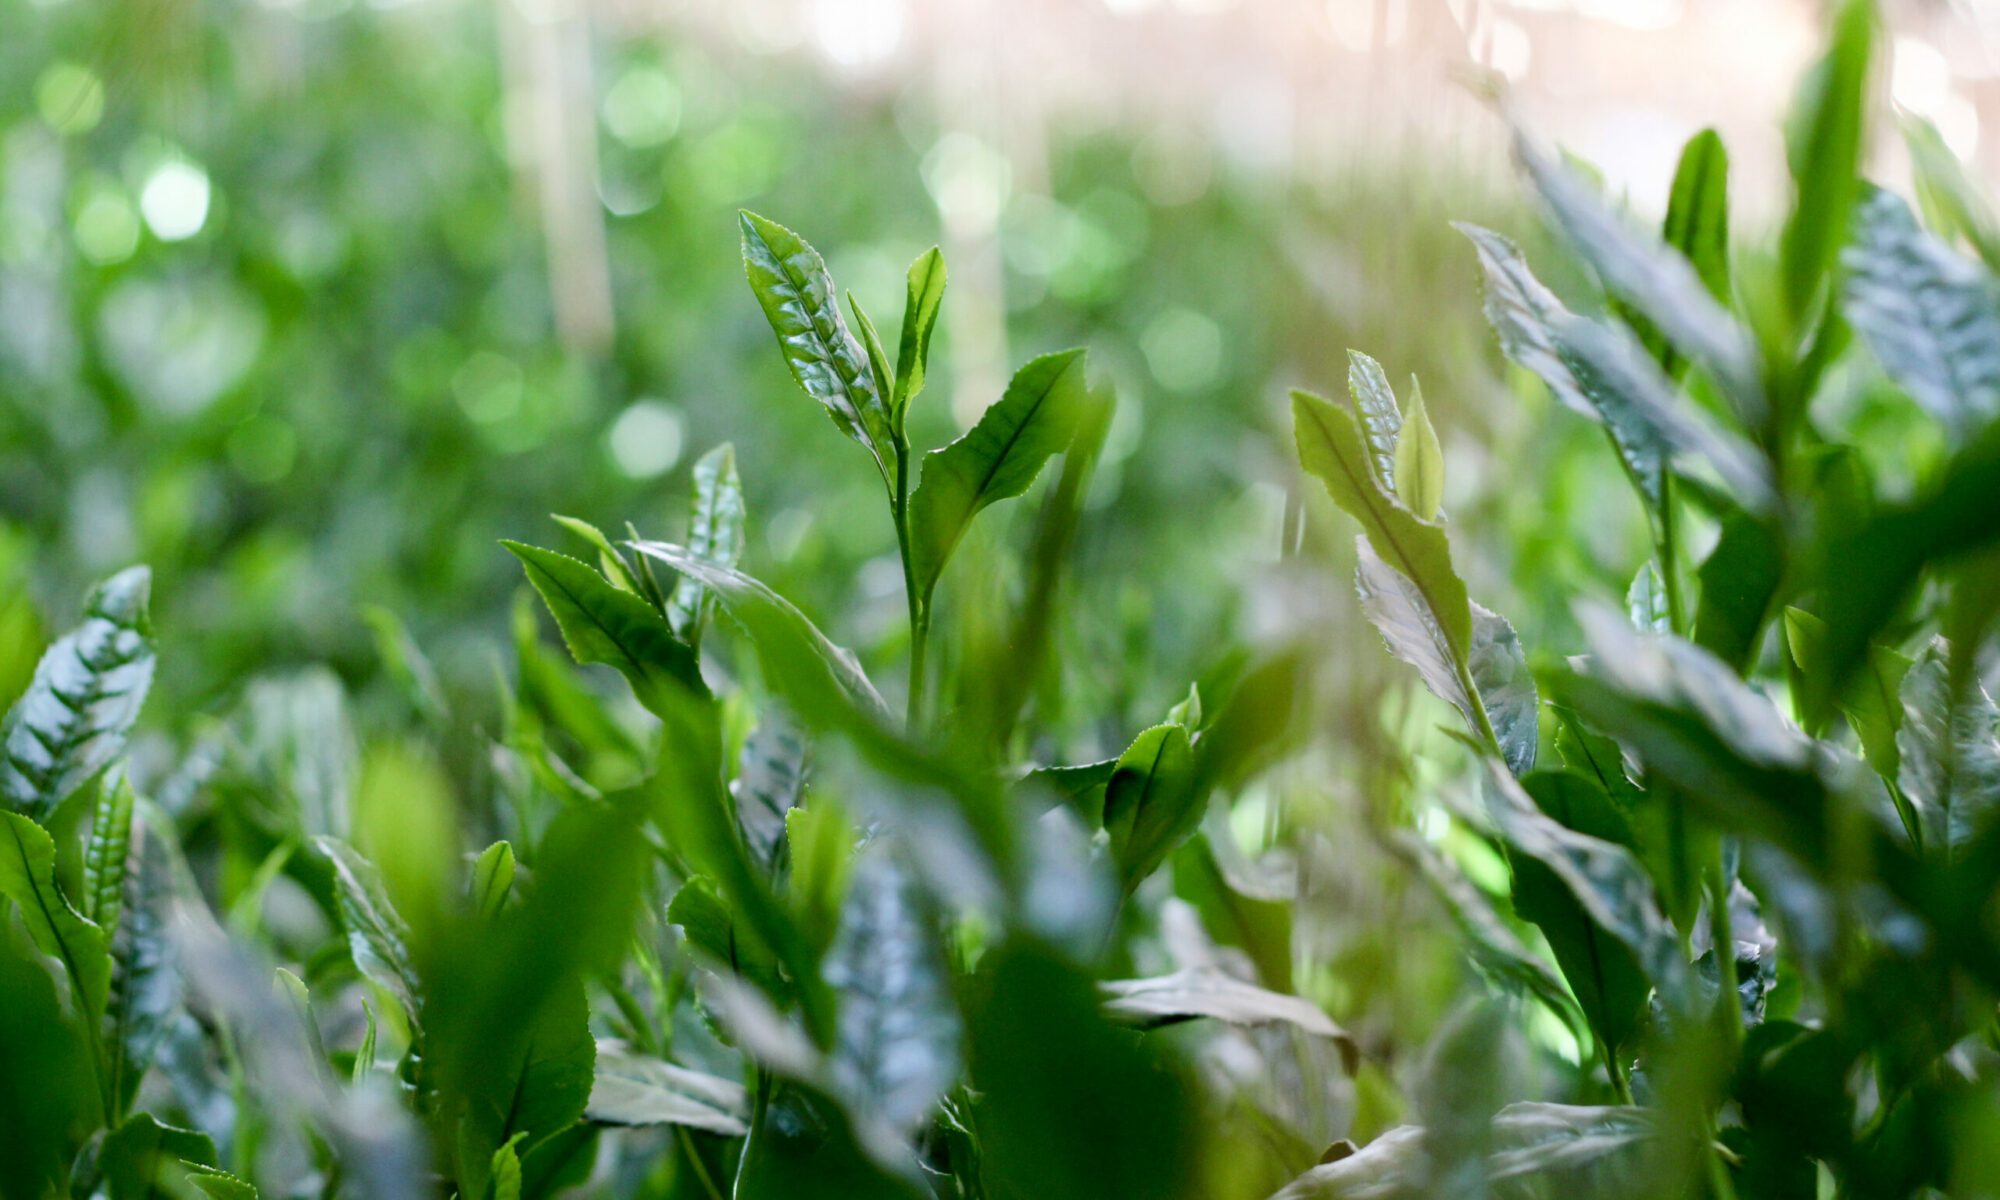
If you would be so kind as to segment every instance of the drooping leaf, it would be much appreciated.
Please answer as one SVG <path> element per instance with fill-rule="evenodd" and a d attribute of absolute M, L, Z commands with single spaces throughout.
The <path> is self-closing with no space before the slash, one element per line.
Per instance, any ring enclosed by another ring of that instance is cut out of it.
<path fill-rule="evenodd" d="M 950 981 L 931 926 L 917 900 L 913 883 L 904 869 L 880 844 L 864 851 L 854 871 L 837 932 L 822 971 L 839 998 L 838 1036 L 828 1060 L 832 1080 L 865 1114 L 904 1134 L 924 1123 L 958 1073 L 960 1023 L 951 998 Z"/>
<path fill-rule="evenodd" d="M 83 622 L 46 649 L 27 688 L 0 724 L 0 802 L 38 821 L 118 757 L 151 683 L 155 663 L 147 611 L 151 572 L 144 566 L 123 570 L 95 587 L 86 603 Z"/>
<path fill-rule="evenodd" d="M 891 409 L 896 428 L 900 430 L 905 419 L 908 405 L 924 387 L 931 339 L 946 285 L 947 273 L 941 252 L 934 246 L 913 260 L 906 277 L 906 302 L 900 336 Z"/>
<path fill-rule="evenodd" d="M 1657 560 L 1649 560 L 1637 573 L 1628 589 L 1626 599 L 1627 610 L 1635 628 L 1646 633 L 1672 633 L 1671 614 L 1666 591 Z"/>
<path fill-rule="evenodd" d="M 1146 1029 L 1203 1017 L 1241 1025 L 1284 1023 L 1338 1043 L 1350 1074 L 1355 1068 L 1360 1051 L 1350 1035 L 1336 1024 L 1321 1008 L 1298 996 L 1273 991 L 1242 981 L 1213 968 L 1188 968 L 1164 976 L 1106 982 L 1099 986 L 1105 995 L 1104 1010 L 1114 1017 Z"/>
<path fill-rule="evenodd" d="M 1948 648 L 1933 642 L 1902 679 L 1900 697 L 1904 718 L 1896 739 L 1900 760 L 1897 783 L 1918 813 L 1925 848 L 1949 863 L 1988 825 L 2000 803 L 2000 712 L 1976 679 L 1966 681 L 1962 694 L 1954 694 Z"/>
<path fill-rule="evenodd" d="M 135 798 L 127 778 L 120 771 L 115 779 L 107 777 L 101 783 L 85 853 L 82 915 L 105 931 L 107 939 L 115 935 L 121 915 L 131 843 Z"/>
<path fill-rule="evenodd" d="M 1903 201 L 1885 190 L 1870 187 L 1861 196 L 1854 213 L 1854 240 L 1843 250 L 1845 319 L 1864 337 L 1883 369 L 1959 442 L 2000 416 L 2000 283 L 1984 265 L 1962 257 L 1919 228 Z"/>
<path fill-rule="evenodd" d="M 1428 418 L 1421 390 L 1413 377 L 1409 411 L 1396 447 L 1394 477 L 1397 498 L 1420 519 L 1426 521 L 1436 521 L 1442 498 L 1444 463 L 1437 436 Z"/>
<path fill-rule="evenodd" d="M 1526 855 L 1514 857 L 1514 900 L 1517 913 L 1541 928 L 1591 1027 L 1608 1050 L 1614 1053 L 1630 1039 L 1652 987 L 1629 946 L 1604 931 L 1586 912 L 1564 884 L 1544 863 Z M 1520 781 L 1542 812 L 1566 828 L 1615 845 L 1632 846 L 1634 837 L 1625 819 L 1594 780 L 1566 771 L 1535 771 Z"/>
<path fill-rule="evenodd" d="M 104 1017 L 112 967 L 103 930 L 76 912 L 58 886 L 55 876 L 55 845 L 47 831 L 20 813 L 0 813 L 0 893 L 19 905 L 29 934 L 39 950 L 60 962 L 78 1012 L 93 1029 Z"/>
<path fill-rule="evenodd" d="M 888 404 L 880 392 L 865 352 L 848 330 L 834 288 L 820 254 L 794 232 L 745 210 L 740 215 L 743 259 L 750 284 L 776 336 L 791 373 L 804 391 L 827 408 L 837 427 L 869 450 L 886 480 L 890 478 L 894 442 Z"/>
<path fill-rule="evenodd" d="M 215 1145 L 206 1134 L 163 1124 L 149 1113 L 134 1114 L 107 1135 L 96 1159 L 112 1200 L 149 1200 L 177 1195 L 176 1185 L 195 1167 L 215 1168 L 218 1162 Z"/>
<path fill-rule="evenodd" d="M 886 720 L 889 710 L 851 652 L 834 644 L 792 604 L 759 581 L 739 571 L 696 557 L 684 548 L 660 542 L 644 541 L 631 543 L 636 550 L 698 579 L 714 593 L 722 607 L 749 633 L 770 678 L 797 705 L 802 697 L 810 700 L 822 710 L 852 706 Z"/>
<path fill-rule="evenodd" d="M 1834 18 L 1832 43 L 1824 56 L 1807 74 L 1787 127 L 1787 155 L 1795 190 L 1795 206 L 1781 233 L 1780 250 L 1783 293 L 1794 328 L 1803 328 L 1812 305 L 1819 299 L 1846 235 L 1857 193 L 1874 26 L 1873 6 L 1865 0 L 1846 0 Z"/>
<path fill-rule="evenodd" d="M 509 841 L 501 840 L 492 844 L 482 851 L 474 864 L 470 888 L 470 896 L 474 910 L 484 916 L 490 917 L 498 913 L 508 897 L 514 879 L 516 867 L 514 851 Z"/>
<path fill-rule="evenodd" d="M 1357 583 L 1365 611 L 1394 655 L 1415 667 L 1429 689 L 1459 710 L 1474 736 L 1483 738 L 1482 722 L 1488 723 L 1510 768 L 1520 773 L 1532 769 L 1538 746 L 1538 695 L 1517 637 L 1507 620 L 1476 604 L 1472 604 L 1472 642 L 1464 670 L 1472 690 L 1469 694 L 1442 635 L 1414 584 L 1381 560 L 1365 540 L 1357 540 Z"/>
<path fill-rule="evenodd" d="M 610 665 L 626 677 L 638 699 L 658 715 L 680 690 L 706 694 L 695 652 L 671 633 L 662 617 L 637 595 L 613 586 L 586 564 L 557 553 L 505 540 L 503 544 L 523 562 L 528 578 L 549 608 L 573 656 L 580 662 Z"/>
<path fill-rule="evenodd" d="M 391 903 L 378 872 L 361 855 L 339 839 L 324 837 L 315 839 L 315 845 L 333 866 L 337 909 L 355 967 L 362 975 L 391 994 L 402 1006 L 411 1024 L 417 1024 L 422 992 L 409 946 L 409 929 Z"/>
<path fill-rule="evenodd" d="M 1179 725 L 1164 724 L 1142 731 L 1122 754 L 1106 785 L 1103 808 L 1104 827 L 1110 835 L 1111 850 L 1128 893 L 1163 861 L 1168 853 L 1199 826 L 1207 795 L 1198 793 L 1194 753 L 1187 729 Z"/>
<path fill-rule="evenodd" d="M 1050 457 L 1068 449 L 1089 398 L 1084 351 L 1077 349 L 1036 357 L 1017 371 L 1000 400 L 986 410 L 974 427 L 958 440 L 925 456 L 920 479 L 909 500 L 911 566 L 918 594 L 928 598 L 955 547 L 977 513 L 990 504 L 1023 494 Z"/>
<path fill-rule="evenodd" d="M 1782 548 L 1771 528 L 1744 511 L 1734 511 L 1724 518 L 1716 545 L 1695 573 L 1701 585 L 1693 632 L 1694 640 L 1740 673 L 1748 672 L 1761 642 L 1763 628 L 1783 576 Z"/>
<path fill-rule="evenodd" d="M 641 1054 L 618 1042 L 600 1039 L 597 1044 L 594 1079 L 585 1115 L 589 1120 L 611 1125 L 678 1125 L 728 1136 L 742 1136 L 748 1129 L 749 1102 L 744 1087 L 739 1083 Z"/>
<path fill-rule="evenodd" d="M 738 566 L 745 546 L 747 518 L 741 482 L 737 472 L 733 444 L 723 443 L 702 456 L 693 467 L 688 552 L 712 563 L 731 568 Z M 677 581 L 667 609 L 668 622 L 675 635 L 691 645 L 699 645 L 700 631 L 705 620 L 708 598 L 705 586 L 697 579 L 683 574 Z"/>
<path fill-rule="evenodd" d="M 779 708 L 772 706 L 744 741 L 736 775 L 729 787 L 740 829 L 753 861 L 770 876 L 776 879 L 786 867 L 786 830 L 788 813 L 803 800 L 808 738 Z"/>
<path fill-rule="evenodd" d="M 1611 292 L 1649 321 L 1679 353 L 1706 368 L 1748 422 L 1761 420 L 1764 407 L 1759 365 L 1751 339 L 1721 305 L 1691 258 L 1647 231 L 1634 228 L 1610 207 L 1600 192 L 1540 151 L 1517 129 L 1513 148 L 1563 232 Z"/>
<path fill-rule="evenodd" d="M 1429 622 L 1434 623 L 1448 663 L 1462 664 L 1468 656 L 1472 637 L 1470 604 L 1463 583 L 1452 569 L 1448 544 L 1443 528 L 1420 520 L 1389 493 L 1371 463 L 1371 451 L 1355 416 L 1342 406 L 1301 391 L 1292 392 L 1296 443 L 1304 468 L 1321 479 L 1338 505 L 1359 521 L 1376 554 L 1412 585 Z"/>
<path fill-rule="evenodd" d="M 1380 362 L 1362 352 L 1350 349 L 1348 381 L 1349 394 L 1367 442 L 1372 462 L 1383 490 L 1400 495 L 1396 481 L 1397 449 L 1400 444 L 1403 419 L 1398 403 Z"/>

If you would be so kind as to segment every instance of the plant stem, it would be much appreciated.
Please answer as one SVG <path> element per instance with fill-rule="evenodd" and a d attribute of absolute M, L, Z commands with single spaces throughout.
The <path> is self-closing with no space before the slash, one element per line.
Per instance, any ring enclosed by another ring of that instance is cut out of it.
<path fill-rule="evenodd" d="M 906 715 L 906 729 L 914 731 L 920 720 L 924 692 L 929 615 L 929 596 L 920 594 L 912 559 L 908 517 L 909 463 L 910 454 L 907 439 L 899 433 L 895 442 L 896 471 L 892 508 L 905 584 L 911 642 L 911 657 Z"/>
<path fill-rule="evenodd" d="M 1676 509 L 1672 474 L 1667 472 L 1662 481 L 1662 506 L 1657 549 L 1660 573 L 1668 606 L 1671 632 L 1684 637 L 1690 632 L 1682 589 L 1679 582 Z"/>

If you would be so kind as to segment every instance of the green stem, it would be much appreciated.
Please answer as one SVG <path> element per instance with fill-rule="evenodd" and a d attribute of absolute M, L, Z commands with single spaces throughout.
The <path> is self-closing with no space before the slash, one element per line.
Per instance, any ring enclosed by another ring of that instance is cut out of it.
<path fill-rule="evenodd" d="M 1677 635 L 1685 636 L 1690 632 L 1678 567 L 1676 508 L 1672 476 L 1669 472 L 1662 479 L 1662 507 L 1657 548 L 1661 578 L 1668 605 L 1671 631 Z"/>
<path fill-rule="evenodd" d="M 910 449 L 906 438 L 899 433 L 895 439 L 896 474 L 892 499 L 892 508 L 905 584 L 911 642 L 911 657 L 905 727 L 914 732 L 920 720 L 924 694 L 929 615 L 929 597 L 920 593 L 914 570 L 909 529 L 908 510 Z"/>

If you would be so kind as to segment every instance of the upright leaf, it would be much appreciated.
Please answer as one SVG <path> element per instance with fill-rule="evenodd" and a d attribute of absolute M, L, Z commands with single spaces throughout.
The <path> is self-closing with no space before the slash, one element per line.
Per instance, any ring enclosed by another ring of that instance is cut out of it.
<path fill-rule="evenodd" d="M 1895 737 L 1900 760 L 1897 782 L 1919 815 L 1925 848 L 1947 862 L 1955 860 L 1990 823 L 2000 804 L 2000 712 L 1975 678 L 1965 682 L 1962 694 L 1955 693 L 1947 648 L 1934 642 L 1908 671 L 1901 682 L 1902 727 Z"/>
<path fill-rule="evenodd" d="M 84 861 L 83 915 L 105 931 L 107 938 L 115 934 L 122 907 L 131 842 L 135 798 L 128 781 L 121 771 L 116 779 L 106 778 L 100 787 Z"/>
<path fill-rule="evenodd" d="M 785 866 L 787 815 L 803 798 L 808 738 L 781 710 L 773 705 L 746 738 L 739 758 L 738 771 L 729 788 L 739 825 L 752 858 L 769 876 L 777 877 Z"/>
<path fill-rule="evenodd" d="M 151 572 L 143 566 L 124 569 L 95 588 L 86 603 L 83 622 L 48 646 L 28 687 L 0 724 L 0 800 L 17 812 L 42 821 L 63 800 L 117 758 L 150 686 L 155 666 L 147 609 Z"/>
<path fill-rule="evenodd" d="M 1887 373 L 1959 442 L 2000 416 L 2000 282 L 1983 265 L 1964 258 L 1918 228 L 1906 205 L 1890 192 L 1872 187 L 1865 191 L 1855 209 L 1853 240 L 1843 252 L 1845 317 L 1863 336 Z"/>
<path fill-rule="evenodd" d="M 1726 515 L 1716 544 L 1696 572 L 1701 585 L 1694 621 L 1693 639 L 1741 674 L 1749 672 L 1761 643 L 1761 635 L 1783 576 L 1782 547 L 1770 527 L 1739 509 Z"/>
<path fill-rule="evenodd" d="M 909 501 L 912 570 L 919 597 L 929 597 L 948 559 L 975 515 L 989 504 L 1023 494 L 1050 457 L 1068 448 L 1088 399 L 1085 354 L 1079 349 L 1038 357 L 1018 370 L 1003 395 L 962 438 L 925 456 L 921 478 Z"/>
<path fill-rule="evenodd" d="M 1448 542 L 1442 528 L 1421 520 L 1389 494 L 1371 462 L 1371 452 L 1354 415 L 1343 407 L 1303 391 L 1292 392 L 1296 444 L 1304 468 L 1321 479 L 1338 505 L 1359 521 L 1376 554 L 1408 580 L 1436 629 L 1449 661 L 1463 665 L 1469 652 L 1472 633 L 1470 603 L 1463 583 L 1452 569 Z"/>
<path fill-rule="evenodd" d="M 149 1200 L 177 1195 L 191 1168 L 217 1166 L 216 1146 L 207 1134 L 162 1124 L 150 1114 L 140 1113 L 129 1118 L 106 1136 L 96 1162 L 107 1186 L 111 1200 Z"/>
<path fill-rule="evenodd" d="M 474 910 L 489 918 L 497 914 L 507 900 L 516 872 L 515 856 L 510 842 L 503 840 L 490 844 L 479 856 L 474 865 L 470 889 L 470 896 Z"/>
<path fill-rule="evenodd" d="M 857 865 L 823 975 L 839 997 L 838 1036 L 829 1059 L 832 1077 L 842 1092 L 858 1101 L 863 1112 L 907 1134 L 927 1120 L 958 1073 L 959 1019 L 952 1003 L 950 981 L 930 922 L 925 916 L 906 871 L 879 845 L 864 852 Z"/>
<path fill-rule="evenodd" d="M 909 268 L 906 281 L 906 302 L 900 336 L 891 409 L 896 428 L 901 430 L 909 402 L 924 388 L 930 343 L 946 284 L 947 272 L 939 248 L 932 247 L 917 258 Z"/>
<path fill-rule="evenodd" d="M 418 1022 L 421 988 L 409 946 L 409 929 L 391 903 L 377 870 L 348 845 L 336 838 L 320 837 L 314 843 L 333 866 L 336 906 L 356 969 L 399 1001 L 412 1025 Z"/>
<path fill-rule="evenodd" d="M 1111 851 L 1128 893 L 1165 860 L 1166 854 L 1199 827 L 1207 795 L 1198 791 L 1195 758 L 1187 729 L 1177 724 L 1165 724 L 1142 731 L 1120 757 L 1106 785 L 1103 809 L 1104 826 L 1110 836 Z"/>
<path fill-rule="evenodd" d="M 1635 628 L 1645 633 L 1672 633 L 1669 602 L 1657 560 L 1649 560 L 1635 576 L 1627 591 L 1626 602 L 1629 615 Z"/>
<path fill-rule="evenodd" d="M 1348 382 L 1349 394 L 1365 435 L 1378 479 L 1383 489 L 1396 495 L 1396 453 L 1400 444 L 1403 419 L 1395 396 L 1383 369 L 1374 358 L 1350 348 Z"/>
<path fill-rule="evenodd" d="M 1686 256 L 1710 294 L 1725 306 L 1730 298 L 1728 247 L 1728 154 L 1717 131 L 1708 127 L 1689 139 L 1682 151 L 1671 188 L 1668 208 L 1662 231 L 1663 240 Z"/>
<path fill-rule="evenodd" d="M 882 395 L 863 348 L 855 341 L 842 316 L 833 285 L 820 254 L 794 232 L 745 210 L 740 215 L 743 260 L 750 285 L 771 326 L 793 376 L 806 393 L 826 407 L 838 428 L 869 450 L 886 479 L 890 478 L 894 439 L 888 404 Z"/>
<path fill-rule="evenodd" d="M 171 820 L 156 808 L 141 805 L 132 827 L 131 871 L 125 877 L 126 897 L 122 917 L 111 939 L 112 968 L 105 1023 L 108 1089 L 116 1106 L 129 1106 L 176 1018 L 184 1017 L 182 972 L 168 932 L 171 906 L 189 883 L 171 838 Z"/>
<path fill-rule="evenodd" d="M 688 552 L 709 562 L 732 569 L 739 564 L 745 546 L 746 512 L 740 478 L 737 472 L 733 444 L 723 443 L 702 456 L 693 467 Z M 696 646 L 710 600 L 701 581 L 685 575 L 677 580 L 667 611 L 668 622 L 677 638 Z"/>
<path fill-rule="evenodd" d="M 1934 125 L 1925 118 L 1909 115 L 1903 122 L 1905 141 L 1911 156 L 1916 193 L 1928 225 L 1943 237 L 1963 236 L 1989 268 L 2000 271 L 2000 231 L 1985 195 Z"/>
<path fill-rule="evenodd" d="M 519 1031 L 501 1043 L 484 1048 L 469 1079 L 457 1078 L 441 1100 L 447 1119 L 455 1120 L 458 1152 L 458 1180 L 462 1194 L 483 1195 L 490 1183 L 494 1153 L 519 1138 L 524 1153 L 584 1117 L 593 1086 L 596 1045 L 589 1031 L 589 1007 L 580 979 L 557 984 L 550 997 L 524 1015 Z"/>
<path fill-rule="evenodd" d="M 1781 234 L 1780 255 L 1784 298 L 1795 329 L 1803 329 L 1845 238 L 1857 192 L 1874 21 L 1870 0 L 1846 0 L 1835 17 L 1832 46 L 1806 77 L 1787 129 L 1787 155 L 1795 190 L 1795 206 Z"/>
<path fill-rule="evenodd" d="M 682 690 L 706 695 L 695 653 L 670 631 L 660 615 L 639 595 L 615 587 L 584 563 L 563 555 L 510 541 L 502 542 L 524 565 L 529 579 L 550 609 L 573 656 L 580 662 L 610 665 L 624 675 L 643 704 L 658 715 Z"/>
<path fill-rule="evenodd" d="M 110 981 L 111 963 L 103 930 L 76 912 L 57 885 L 55 874 L 55 845 L 47 831 L 20 813 L 0 813 L 0 893 L 18 904 L 30 936 L 39 951 L 59 961 L 70 986 L 72 1001 L 89 1029 L 97 1028 L 105 1011 Z"/>
<path fill-rule="evenodd" d="M 1413 377 L 1410 406 L 1403 432 L 1396 445 L 1394 478 L 1397 498 L 1423 521 L 1436 521 L 1442 497 L 1444 464 L 1437 436 L 1428 418 L 1421 390 Z"/>

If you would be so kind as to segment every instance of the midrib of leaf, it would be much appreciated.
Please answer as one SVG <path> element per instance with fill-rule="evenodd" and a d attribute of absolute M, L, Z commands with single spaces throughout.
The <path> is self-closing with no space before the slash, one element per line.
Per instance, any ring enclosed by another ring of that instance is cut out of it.
<path fill-rule="evenodd" d="M 1039 392 L 1025 414 L 1008 435 L 999 453 L 993 457 L 962 510 L 953 520 L 953 532 L 947 551 L 962 538 L 965 528 L 978 508 L 978 502 L 1049 396 L 1074 367 L 1075 359 L 1058 371 Z M 940 556 L 939 569 L 927 585 L 926 606 L 928 606 L 928 593 L 934 590 L 938 579 L 942 574 L 942 561 L 944 556 Z"/>
<path fill-rule="evenodd" d="M 1302 408 L 1310 414 L 1330 455 L 1339 466 L 1355 493 L 1369 510 L 1372 519 L 1370 537 L 1378 528 L 1387 541 L 1403 575 L 1419 591 L 1436 627 L 1444 637 L 1454 672 L 1476 718 L 1476 725 L 1488 748 L 1496 755 L 1501 754 L 1499 742 L 1466 663 L 1467 655 L 1453 644 L 1454 640 L 1438 615 L 1438 604 L 1428 585 L 1422 580 L 1375 499 L 1375 491 L 1357 481 L 1355 469 L 1340 453 L 1335 439 L 1311 404 Z"/>
<path fill-rule="evenodd" d="M 597 617 L 594 611 L 550 572 L 540 571 L 541 575 L 549 580 L 571 603 L 577 611 L 585 615 L 617 648 L 638 675 L 651 679 L 656 674 L 637 658 L 622 639 L 607 625 Z"/>

